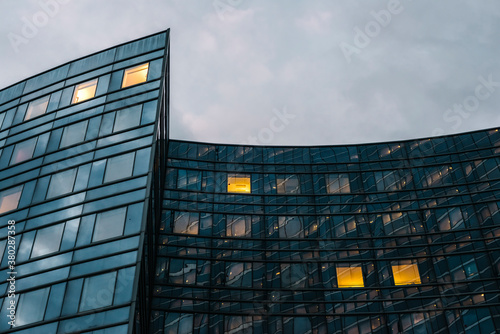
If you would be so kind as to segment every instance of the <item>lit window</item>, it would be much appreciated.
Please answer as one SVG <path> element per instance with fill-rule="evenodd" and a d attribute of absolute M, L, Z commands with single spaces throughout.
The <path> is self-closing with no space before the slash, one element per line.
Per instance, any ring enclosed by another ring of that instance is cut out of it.
<path fill-rule="evenodd" d="M 234 237 L 241 237 L 250 236 L 251 232 L 251 216 L 244 216 L 228 215 L 226 219 L 227 219 L 227 224 L 226 235 Z"/>
<path fill-rule="evenodd" d="M 174 233 L 194 234 L 198 234 L 199 226 L 199 213 L 183 212 L 176 212 L 175 214 L 173 230 Z"/>
<path fill-rule="evenodd" d="M 328 174 L 326 179 L 327 185 L 327 191 L 329 194 L 340 193 L 350 193 L 350 187 L 349 178 L 348 174 Z"/>
<path fill-rule="evenodd" d="M 125 221 L 126 212 L 126 208 L 121 208 L 113 210 L 104 212 L 97 214 L 94 232 L 93 237 L 93 242 L 98 241 L 122 235 L 124 227 Z"/>
<path fill-rule="evenodd" d="M 22 162 L 30 159 L 34 156 L 33 155 L 35 148 L 36 142 L 36 138 L 32 138 L 32 139 L 16 144 L 15 148 L 14 149 L 11 161 L 11 164 L 14 164 Z"/>
<path fill-rule="evenodd" d="M 25 116 L 25 120 L 28 120 L 36 117 L 41 115 L 45 113 L 48 105 L 50 96 L 46 96 L 37 100 L 30 102 L 28 106 L 27 112 Z"/>
<path fill-rule="evenodd" d="M 53 226 L 41 229 L 36 232 L 35 242 L 34 243 L 31 258 L 37 257 L 56 252 L 59 250 L 61 240 L 64 228 L 64 223 Z"/>
<path fill-rule="evenodd" d="M 76 86 L 72 102 L 72 104 L 81 102 L 94 97 L 95 95 L 96 90 L 98 81 L 98 79 L 94 79 L 94 80 L 89 81 Z"/>
<path fill-rule="evenodd" d="M 421 284 L 419 272 L 417 264 L 410 261 L 400 261 L 396 264 L 392 264 L 392 268 L 395 285 Z"/>
<path fill-rule="evenodd" d="M 135 152 L 122 155 L 111 158 L 108 159 L 104 180 L 104 182 L 109 182 L 128 177 L 132 175 L 134 160 Z"/>
<path fill-rule="evenodd" d="M 0 214 L 13 210 L 17 209 L 21 195 L 23 187 L 24 186 L 19 186 L 0 192 Z"/>
<path fill-rule="evenodd" d="M 251 180 L 250 175 L 246 175 L 230 174 L 228 177 L 228 186 L 227 191 L 233 193 L 250 193 L 251 191 Z"/>
<path fill-rule="evenodd" d="M 338 287 L 343 288 L 364 287 L 364 284 L 362 271 L 362 267 L 358 265 L 353 265 L 349 266 L 337 266 L 336 268 Z"/>
<path fill-rule="evenodd" d="M 300 192 L 299 178 L 295 175 L 287 175 L 285 176 L 278 176 L 277 179 L 277 193 L 282 194 L 299 194 Z"/>
<path fill-rule="evenodd" d="M 149 63 L 147 63 L 125 70 L 122 86 L 122 88 L 128 87 L 134 85 L 145 82 L 147 81 L 147 77 L 149 65 Z"/>

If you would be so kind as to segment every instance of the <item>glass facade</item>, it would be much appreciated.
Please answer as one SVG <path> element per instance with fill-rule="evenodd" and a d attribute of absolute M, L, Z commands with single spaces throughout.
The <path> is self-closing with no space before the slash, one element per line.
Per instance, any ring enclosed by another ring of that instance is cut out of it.
<path fill-rule="evenodd" d="M 153 167 L 164 155 L 156 152 L 165 140 L 168 80 L 168 30 L 79 59 L 23 81 L 0 92 L 0 333 L 124 333 L 141 332 L 135 320 L 146 317 L 149 312 L 143 301 L 147 297 L 138 285 L 149 286 L 143 267 L 147 267 L 144 247 L 153 241 L 153 235 L 146 232 L 155 216 L 151 211 L 155 206 L 151 201 L 154 185 L 160 179 Z"/>
<path fill-rule="evenodd" d="M 305 147 L 272 147 L 221 145 L 168 139 L 169 61 L 169 30 L 70 62 L 0 91 L 0 332 L 25 333 L 351 333 L 495 333 L 500 326 L 500 146 L 500 134 L 497 128 L 443 137 L 361 145 Z M 8 324 L 13 313 L 16 325 Z"/>

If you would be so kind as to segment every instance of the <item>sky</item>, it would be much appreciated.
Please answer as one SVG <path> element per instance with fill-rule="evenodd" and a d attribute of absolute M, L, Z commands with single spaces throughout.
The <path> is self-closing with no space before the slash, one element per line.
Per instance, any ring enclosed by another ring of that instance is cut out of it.
<path fill-rule="evenodd" d="M 3 65 L 0 75 L 0 89 L 69 61 L 116 45 L 170 28 L 171 32 L 170 59 L 171 83 L 170 120 L 171 138 L 216 143 L 271 145 L 334 145 L 399 140 L 457 133 L 500 126 L 500 65 L 500 2 L 496 0 L 374 0 L 370 1 L 294 0 L 210 0 L 202 1 L 170 0 L 43 0 L 37 1 L 0 1 L 0 60 Z"/>

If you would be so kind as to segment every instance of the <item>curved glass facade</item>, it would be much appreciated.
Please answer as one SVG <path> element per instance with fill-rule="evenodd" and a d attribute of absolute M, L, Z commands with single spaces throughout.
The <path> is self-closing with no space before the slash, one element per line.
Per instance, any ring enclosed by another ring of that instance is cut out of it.
<path fill-rule="evenodd" d="M 500 134 L 497 128 L 445 137 L 363 145 L 306 147 L 267 147 L 224 145 L 168 140 L 169 64 L 169 31 L 164 31 L 65 64 L 0 91 L 0 331 L 19 334 L 42 333 L 130 334 L 135 333 L 315 333 L 495 333 L 500 326 L 499 278 L 500 270 Z"/>
<path fill-rule="evenodd" d="M 500 327 L 499 309 L 500 161 L 500 133 L 497 129 L 437 138 L 363 145 L 311 147 L 255 147 L 171 141 L 169 147 L 153 302 L 153 333 L 493 333 Z"/>

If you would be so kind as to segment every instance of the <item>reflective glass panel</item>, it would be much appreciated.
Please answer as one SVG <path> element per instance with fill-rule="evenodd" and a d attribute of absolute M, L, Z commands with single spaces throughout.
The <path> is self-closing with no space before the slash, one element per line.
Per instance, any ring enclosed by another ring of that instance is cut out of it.
<path fill-rule="evenodd" d="M 50 96 L 51 95 L 49 95 L 36 100 L 29 103 L 25 117 L 25 121 L 36 117 L 41 115 L 45 113 L 49 102 Z"/>
<path fill-rule="evenodd" d="M 326 176 L 327 188 L 327 192 L 331 194 L 336 193 L 350 193 L 350 187 L 349 178 L 348 174 L 327 174 Z"/>
<path fill-rule="evenodd" d="M 124 227 L 125 221 L 126 211 L 126 207 L 104 212 L 97 214 L 96 219 L 95 227 L 93 237 L 93 241 L 98 241 L 122 235 Z"/>
<path fill-rule="evenodd" d="M 24 186 L 18 186 L 13 188 L 0 192 L 0 214 L 13 210 L 17 209 L 18 205 L 21 195 L 23 187 Z"/>
<path fill-rule="evenodd" d="M 11 161 L 11 164 L 14 164 L 22 162 L 31 159 L 33 156 L 34 151 L 36 144 L 37 139 L 36 138 L 32 138 L 32 139 L 16 144 L 16 145 L 14 149 Z"/>
<path fill-rule="evenodd" d="M 96 276 L 86 278 L 84 284 L 80 306 L 80 311 L 84 311 L 107 306 L 111 305 L 113 300 L 115 282 L 116 278 L 116 272 L 108 273 Z"/>
<path fill-rule="evenodd" d="M 16 313 L 16 317 L 15 322 L 16 326 L 20 326 L 43 320 L 44 315 L 49 293 L 49 288 L 43 289 L 21 294 L 19 300 L 19 304 Z"/>
<path fill-rule="evenodd" d="M 183 212 L 176 212 L 175 214 L 173 230 L 174 233 L 194 234 L 198 234 L 199 228 L 199 213 Z"/>
<path fill-rule="evenodd" d="M 59 224 L 57 225 L 41 229 L 37 231 L 35 239 L 31 256 L 31 258 L 41 256 L 55 252 L 59 250 L 62 235 L 64 228 L 64 224 Z"/>
<path fill-rule="evenodd" d="M 104 179 L 104 182 L 109 182 L 120 179 L 128 177 L 132 175 L 133 166 L 134 162 L 134 152 L 126 154 L 108 159 L 106 167 L 106 171 Z"/>
<path fill-rule="evenodd" d="M 65 127 L 62 135 L 60 147 L 70 146 L 83 141 L 86 133 L 88 121 L 84 121 Z"/>
<path fill-rule="evenodd" d="M 62 172 L 52 175 L 48 191 L 47 198 L 50 198 L 68 193 L 72 191 L 75 179 L 77 168 L 73 169 Z"/>

